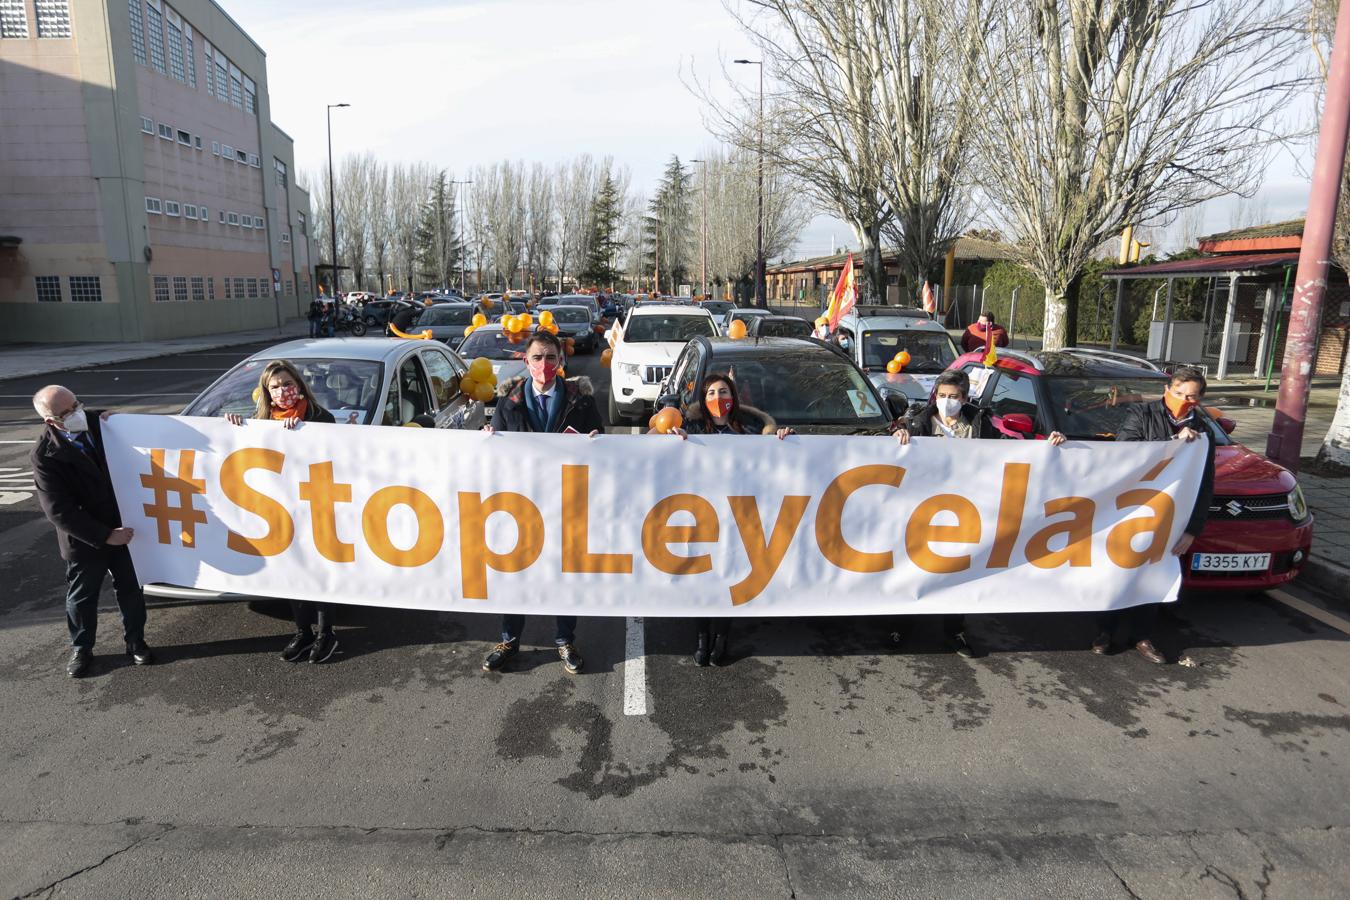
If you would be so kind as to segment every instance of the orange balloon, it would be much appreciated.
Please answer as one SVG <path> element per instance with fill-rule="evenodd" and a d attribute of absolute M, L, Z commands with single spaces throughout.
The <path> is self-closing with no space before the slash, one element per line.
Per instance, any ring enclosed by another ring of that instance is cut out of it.
<path fill-rule="evenodd" d="M 539 321 L 541 325 L 546 326 L 550 325 L 554 323 L 554 316 L 551 310 L 545 310 L 539 314 Z"/>
<path fill-rule="evenodd" d="M 565 379 L 567 376 L 566 369 L 560 366 L 556 373 L 556 377 Z"/>
<path fill-rule="evenodd" d="M 678 410 L 673 407 L 666 407 L 656 413 L 650 421 L 651 428 L 658 433 L 665 434 L 682 425 L 683 421 L 682 416 Z"/>
<path fill-rule="evenodd" d="M 479 383 L 475 379 L 467 375 L 460 379 L 459 385 L 460 389 L 465 395 L 472 396 Z"/>
<path fill-rule="evenodd" d="M 485 315 L 481 313 L 475 313 L 472 318 L 471 322 L 474 327 L 480 327 L 487 324 L 487 320 Z"/>
<path fill-rule="evenodd" d="M 898 359 L 891 359 L 886 365 L 886 371 L 891 374 L 895 374 L 901 371 L 902 367 Z"/>
<path fill-rule="evenodd" d="M 469 325 L 464 328 L 463 333 L 465 337 L 469 336 L 475 329 L 475 325 Z"/>
<path fill-rule="evenodd" d="M 902 367 L 907 366 L 911 361 L 911 354 L 907 351 L 902 350 L 896 355 L 895 360 L 899 362 Z"/>
<path fill-rule="evenodd" d="M 575 344 L 574 339 L 568 338 L 564 340 L 564 351 L 567 356 L 572 356 L 575 352 Z"/>
<path fill-rule="evenodd" d="M 495 394 L 495 390 L 492 385 L 485 383 L 477 383 L 472 392 L 473 399 L 483 403 L 491 401 Z"/>
<path fill-rule="evenodd" d="M 605 349 L 601 355 L 600 360 L 602 367 L 609 368 L 611 365 L 613 353 L 612 349 Z"/>
<path fill-rule="evenodd" d="M 743 339 L 747 333 L 747 327 L 744 321 L 739 319 L 732 322 L 728 331 L 728 335 L 731 339 L 736 340 Z"/>

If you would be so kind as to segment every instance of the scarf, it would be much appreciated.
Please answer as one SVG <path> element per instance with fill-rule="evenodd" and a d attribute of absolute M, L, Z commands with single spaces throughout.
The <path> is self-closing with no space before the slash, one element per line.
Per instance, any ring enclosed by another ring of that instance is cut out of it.
<path fill-rule="evenodd" d="M 283 409 L 273 406 L 271 410 L 270 418 L 275 421 L 280 421 L 291 418 L 305 419 L 307 411 L 307 401 L 303 396 L 289 409 Z"/>

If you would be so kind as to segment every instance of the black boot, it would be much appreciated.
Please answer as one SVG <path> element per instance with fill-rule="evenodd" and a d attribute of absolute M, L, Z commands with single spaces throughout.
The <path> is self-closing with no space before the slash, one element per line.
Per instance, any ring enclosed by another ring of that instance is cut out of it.
<path fill-rule="evenodd" d="M 699 631 L 697 635 L 697 644 L 694 656 L 695 665 L 701 667 L 705 667 L 709 665 L 710 656 L 709 645 L 709 634 L 705 631 Z"/>
<path fill-rule="evenodd" d="M 717 666 L 723 665 L 726 657 L 727 633 L 722 632 L 715 635 L 713 639 L 709 659 L 712 665 Z"/>

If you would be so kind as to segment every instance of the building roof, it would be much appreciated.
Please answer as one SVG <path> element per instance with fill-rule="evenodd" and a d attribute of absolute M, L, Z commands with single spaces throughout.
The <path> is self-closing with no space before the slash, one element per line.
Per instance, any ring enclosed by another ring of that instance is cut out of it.
<path fill-rule="evenodd" d="M 1250 253 L 1263 251 L 1294 250 L 1300 249 L 1305 220 L 1301 218 L 1275 223 L 1270 223 L 1218 233 L 1200 238 L 1198 244 L 1200 251 L 1214 253 Z"/>
<path fill-rule="evenodd" d="M 989 260 L 1010 259 L 1014 257 L 1013 248 L 1005 244 L 972 237 L 963 236 L 956 240 L 956 260 Z M 846 252 L 782 263 L 767 267 L 767 273 L 783 273 L 837 270 L 841 269 L 849 254 Z M 897 248 L 882 248 L 883 265 L 896 265 L 899 254 Z M 854 253 L 855 270 L 863 265 L 862 255 Z"/>
<path fill-rule="evenodd" d="M 1103 277 L 1126 279 L 1220 277 L 1234 275 L 1253 275 L 1273 269 L 1297 264 L 1299 253 L 1295 251 L 1220 255 L 1207 256 L 1113 269 L 1103 273 Z"/>

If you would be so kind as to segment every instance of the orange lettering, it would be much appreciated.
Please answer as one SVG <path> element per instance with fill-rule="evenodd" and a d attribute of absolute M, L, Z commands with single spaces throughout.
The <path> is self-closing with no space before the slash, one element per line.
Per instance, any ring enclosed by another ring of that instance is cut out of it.
<path fill-rule="evenodd" d="M 227 537 L 227 548 L 243 554 L 264 557 L 275 556 L 285 551 L 292 542 L 294 534 L 293 521 L 282 504 L 249 486 L 244 477 L 249 470 L 260 468 L 273 473 L 281 473 L 285 457 L 280 451 L 258 448 L 246 448 L 231 453 L 222 463 L 219 476 L 222 491 L 229 500 L 241 509 L 257 516 L 265 522 L 268 530 L 262 537 L 252 538 L 230 531 Z"/>
<path fill-rule="evenodd" d="M 355 560 L 354 545 L 342 541 L 337 537 L 335 503 L 349 503 L 352 499 L 351 484 L 334 482 L 332 461 L 309 465 L 310 480 L 299 485 L 299 497 L 310 504 L 312 525 L 312 535 L 316 549 L 324 558 L 333 562 L 347 563 Z"/>
<path fill-rule="evenodd" d="M 649 563 L 658 570 L 673 575 L 699 574 L 710 571 L 712 567 L 711 555 L 705 554 L 682 556 L 670 552 L 667 545 L 715 542 L 719 539 L 720 526 L 715 509 L 702 497 L 691 494 L 677 494 L 662 499 L 651 508 L 644 521 L 642 531 L 642 544 L 644 553 Z M 667 524 L 673 514 L 681 511 L 688 512 L 694 516 L 694 525 L 674 526 Z"/>
<path fill-rule="evenodd" d="M 562 572 L 572 573 L 631 574 L 633 570 L 632 554 L 592 553 L 587 549 L 589 532 L 589 467 L 582 465 L 563 465 L 562 470 L 562 507 L 565 512 L 562 530 Z"/>
<path fill-rule="evenodd" d="M 438 554 L 444 539 L 444 526 L 440 510 L 426 493 L 409 486 L 390 486 L 375 492 L 366 503 L 362 513 L 362 529 L 367 543 L 376 556 L 389 565 L 409 568 L 424 565 Z M 388 516 L 393 507 L 404 504 L 413 510 L 417 521 L 417 536 L 412 546 L 404 551 L 393 544 L 388 531 Z"/>
<path fill-rule="evenodd" d="M 772 580 L 796 533 L 810 500 L 808 496 L 785 496 L 770 538 L 766 541 L 755 496 L 729 496 L 728 500 L 738 529 L 738 533 L 751 565 L 751 570 L 747 577 L 730 588 L 731 597 L 734 605 L 746 603 L 758 596 Z"/>
<path fill-rule="evenodd" d="M 1031 465 L 1022 463 L 1007 463 L 1004 467 L 1004 473 L 994 542 L 986 568 L 1007 568 L 1021 528 Z"/>
<path fill-rule="evenodd" d="M 460 492 L 458 496 L 462 590 L 465 599 L 488 599 L 487 567 L 503 573 L 519 572 L 533 564 L 542 552 L 544 537 L 544 521 L 538 509 L 527 497 L 517 493 L 506 492 L 490 495 L 484 500 L 478 492 Z M 518 533 L 516 545 L 509 553 L 497 553 L 488 548 L 486 541 L 486 524 L 490 514 L 504 512 L 514 519 Z"/>
<path fill-rule="evenodd" d="M 1146 489 L 1136 489 L 1125 492 L 1116 498 L 1116 509 L 1123 510 L 1132 506 L 1142 506 L 1148 508 L 1154 515 L 1133 517 L 1119 523 L 1108 533 L 1106 546 L 1108 555 L 1111 561 L 1122 568 L 1136 568 L 1148 563 L 1156 563 L 1162 560 L 1167 550 L 1166 542 L 1171 532 L 1175 509 L 1173 499 L 1164 492 Z M 1145 532 L 1152 532 L 1152 538 L 1144 551 L 1135 551 L 1133 544 L 1134 537 Z"/>
<path fill-rule="evenodd" d="M 934 553 L 929 546 L 933 542 L 978 543 L 981 535 L 981 524 L 978 510 L 972 502 L 956 494 L 940 494 L 927 499 L 918 505 L 910 519 L 906 529 L 906 549 L 911 560 L 925 571 L 942 574 L 964 571 L 970 567 L 971 558 L 970 554 L 948 557 Z M 948 510 L 957 516 L 957 524 L 940 526 L 931 524 L 936 515 Z"/>
<path fill-rule="evenodd" d="M 835 566 L 850 571 L 865 573 L 885 571 L 893 567 L 893 552 L 867 552 L 858 550 L 847 543 L 842 532 L 842 520 L 844 508 L 851 494 L 863 487 L 873 485 L 884 485 L 899 488 L 905 474 L 905 468 L 887 465 L 866 465 L 845 471 L 834 479 L 823 494 L 817 512 L 815 526 L 815 537 L 822 554 Z"/>
<path fill-rule="evenodd" d="M 1091 565 L 1091 546 L 1093 517 L 1095 513 L 1095 504 L 1090 498 L 1076 497 L 1067 497 L 1047 501 L 1044 506 L 1047 517 L 1067 512 L 1072 514 L 1069 519 L 1046 526 L 1029 538 L 1026 549 L 1026 557 L 1033 566 L 1044 569 L 1055 568 L 1067 563 L 1072 567 L 1086 567 Z M 1060 550 L 1050 550 L 1050 542 L 1061 535 L 1067 536 L 1066 545 Z"/>

